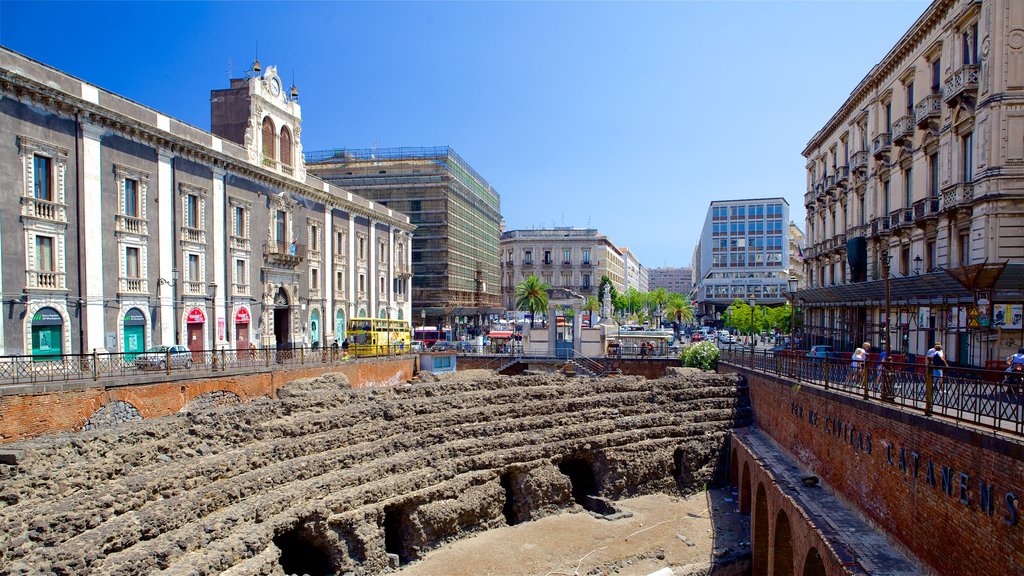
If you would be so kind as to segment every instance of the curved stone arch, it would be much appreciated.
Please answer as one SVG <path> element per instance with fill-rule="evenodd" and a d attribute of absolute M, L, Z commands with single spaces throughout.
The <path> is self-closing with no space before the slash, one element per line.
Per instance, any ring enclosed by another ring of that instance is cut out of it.
<path fill-rule="evenodd" d="M 319 304 L 310 304 L 308 309 L 306 322 L 305 326 L 309 327 L 309 343 L 312 344 L 312 322 L 316 320 L 318 327 L 318 334 L 320 346 L 323 346 L 325 341 L 326 335 L 325 315 Z"/>
<path fill-rule="evenodd" d="M 98 429 L 109 429 L 118 427 L 129 422 L 141 421 L 143 417 L 137 408 L 131 403 L 121 400 L 117 400 L 106 403 L 93 412 L 83 425 L 82 430 L 84 431 Z"/>
<path fill-rule="evenodd" d="M 385 307 L 381 307 L 378 312 L 378 318 L 381 319 L 387 319 L 389 315 L 388 313 L 388 309 Z"/>
<path fill-rule="evenodd" d="M 730 486 L 738 487 L 739 471 L 738 456 L 737 449 L 734 445 L 730 450 L 729 482 Z"/>
<path fill-rule="evenodd" d="M 271 160 L 276 160 L 276 134 L 275 123 L 269 115 L 265 115 L 261 123 L 261 129 L 262 139 L 260 151 L 266 157 Z"/>
<path fill-rule="evenodd" d="M 792 530 L 788 515 L 784 510 L 779 510 L 776 517 L 774 532 L 772 552 L 773 559 L 772 566 L 772 572 L 773 576 L 794 576 L 795 572 L 794 567 L 794 558 L 792 536 Z"/>
<path fill-rule="evenodd" d="M 201 394 L 191 399 L 179 412 L 187 412 L 229 407 L 238 405 L 242 403 L 240 396 L 235 392 L 228 390 L 216 390 Z"/>
<path fill-rule="evenodd" d="M 803 564 L 802 576 L 827 576 L 827 574 L 822 557 L 818 551 L 817 548 L 812 546 L 808 551 Z"/>
<path fill-rule="evenodd" d="M 69 354 L 71 350 L 71 341 L 70 318 L 66 308 L 66 303 L 62 301 L 41 300 L 39 301 L 30 301 L 26 307 L 26 312 L 23 322 L 23 353 L 27 355 L 32 355 L 32 318 L 39 311 L 44 308 L 50 308 L 56 311 L 60 315 L 62 322 L 61 338 L 62 344 L 62 354 Z"/>
<path fill-rule="evenodd" d="M 134 308 L 139 310 L 145 318 L 145 324 L 143 349 L 147 350 L 152 346 L 151 337 L 151 333 L 152 321 L 148 303 L 145 301 L 126 301 L 121 304 L 117 318 L 116 326 L 117 332 L 117 347 L 124 353 L 124 317 L 128 311 Z"/>
<path fill-rule="evenodd" d="M 751 576 L 768 576 L 769 558 L 769 535 L 770 531 L 769 526 L 767 494 L 763 482 L 759 482 L 757 487 L 751 529 L 752 562 L 751 571 Z"/>
<path fill-rule="evenodd" d="M 203 323 L 202 340 L 203 344 L 202 348 L 206 349 L 206 344 L 209 340 L 211 319 L 211 312 L 208 308 L 206 303 L 201 301 L 196 301 L 193 303 L 188 303 L 182 306 L 179 318 L 179 334 L 182 334 L 181 339 L 186 341 L 172 343 L 174 344 L 181 344 L 188 347 L 187 337 L 188 331 L 188 316 L 191 310 L 198 308 L 202 310 L 205 320 Z"/>

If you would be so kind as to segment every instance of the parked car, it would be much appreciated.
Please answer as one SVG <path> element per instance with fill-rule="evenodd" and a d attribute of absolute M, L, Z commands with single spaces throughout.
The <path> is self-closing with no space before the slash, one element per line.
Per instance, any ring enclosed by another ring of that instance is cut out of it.
<path fill-rule="evenodd" d="M 450 351 L 454 351 L 455 347 L 453 342 L 439 340 L 432 345 L 429 350 L 433 352 Z"/>
<path fill-rule="evenodd" d="M 169 356 L 171 368 L 190 368 L 192 365 L 192 353 L 185 345 L 177 345 L 169 346 L 164 345 L 152 347 L 143 354 L 136 357 L 135 362 L 136 367 L 140 369 L 151 369 L 166 370 L 168 357 Z"/>
<path fill-rule="evenodd" d="M 815 345 L 810 349 L 806 355 L 807 358 L 817 361 L 822 361 L 827 358 L 832 356 L 833 351 L 833 347 L 829 345 Z"/>
<path fill-rule="evenodd" d="M 425 343 L 421 340 L 415 340 L 411 342 L 411 352 L 417 353 L 425 351 L 426 347 Z"/>

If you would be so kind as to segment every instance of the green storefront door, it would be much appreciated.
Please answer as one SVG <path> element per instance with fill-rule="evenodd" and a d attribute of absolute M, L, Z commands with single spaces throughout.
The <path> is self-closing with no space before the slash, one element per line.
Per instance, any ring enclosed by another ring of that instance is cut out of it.
<path fill-rule="evenodd" d="M 58 312 L 52 308 L 47 307 L 41 309 L 34 314 L 32 324 L 32 353 L 34 361 L 58 360 L 62 352 L 62 320 Z"/>
<path fill-rule="evenodd" d="M 124 340 L 122 349 L 124 353 L 124 361 L 129 362 L 134 360 L 135 354 L 144 352 L 145 348 L 145 317 L 140 310 L 136 308 L 132 308 L 127 311 L 124 317 L 124 326 L 123 328 Z"/>

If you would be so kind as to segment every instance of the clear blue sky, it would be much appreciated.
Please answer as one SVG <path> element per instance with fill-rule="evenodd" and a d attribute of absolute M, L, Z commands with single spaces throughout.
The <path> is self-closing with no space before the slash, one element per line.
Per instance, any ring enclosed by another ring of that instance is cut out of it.
<path fill-rule="evenodd" d="M 236 78 L 250 65 L 258 48 L 262 65 L 276 65 L 285 79 L 295 78 L 303 108 L 303 146 L 306 151 L 337 147 L 450 145 L 499 191 L 507 229 L 557 225 L 594 227 L 635 252 L 647 267 L 688 265 L 710 200 L 783 195 L 790 203 L 792 218 L 803 228 L 804 146 L 845 100 L 854 87 L 895 44 L 929 4 L 921 0 L 838 2 L 507 2 L 387 3 L 314 2 L 42 3 L 0 1 L 0 44 L 208 131 L 210 89 L 227 87 L 229 71 Z"/>

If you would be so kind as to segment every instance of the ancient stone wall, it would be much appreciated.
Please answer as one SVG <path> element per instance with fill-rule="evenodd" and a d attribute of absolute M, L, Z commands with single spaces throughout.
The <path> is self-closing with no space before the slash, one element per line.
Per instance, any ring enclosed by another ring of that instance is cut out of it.
<path fill-rule="evenodd" d="M 227 408 L 185 411 L 179 416 L 149 419 L 112 429 L 42 437 L 8 445 L 17 455 L 17 465 L 0 465 L 0 520 L 9 536 L 0 543 L 0 574 L 200 574 L 379 574 L 452 539 L 497 526 L 518 523 L 598 500 L 663 491 L 696 491 L 720 472 L 728 430 L 749 424 L 752 415 L 737 377 L 674 368 L 668 376 L 653 381 L 633 376 L 597 379 L 457 373 L 436 382 L 385 388 L 349 389 L 344 375 L 294 382 L 279 391 L 280 400 L 259 399 Z"/>
<path fill-rule="evenodd" d="M 1024 526 L 1021 522 L 1021 496 L 1024 492 L 1024 442 L 1014 439 L 877 402 L 797 383 L 723 363 L 718 370 L 742 375 L 746 378 L 757 426 L 899 542 L 940 574 L 962 574 L 967 566 L 972 574 L 1021 574 L 1024 563 Z M 741 506 L 749 508 L 751 494 L 741 495 Z"/>

